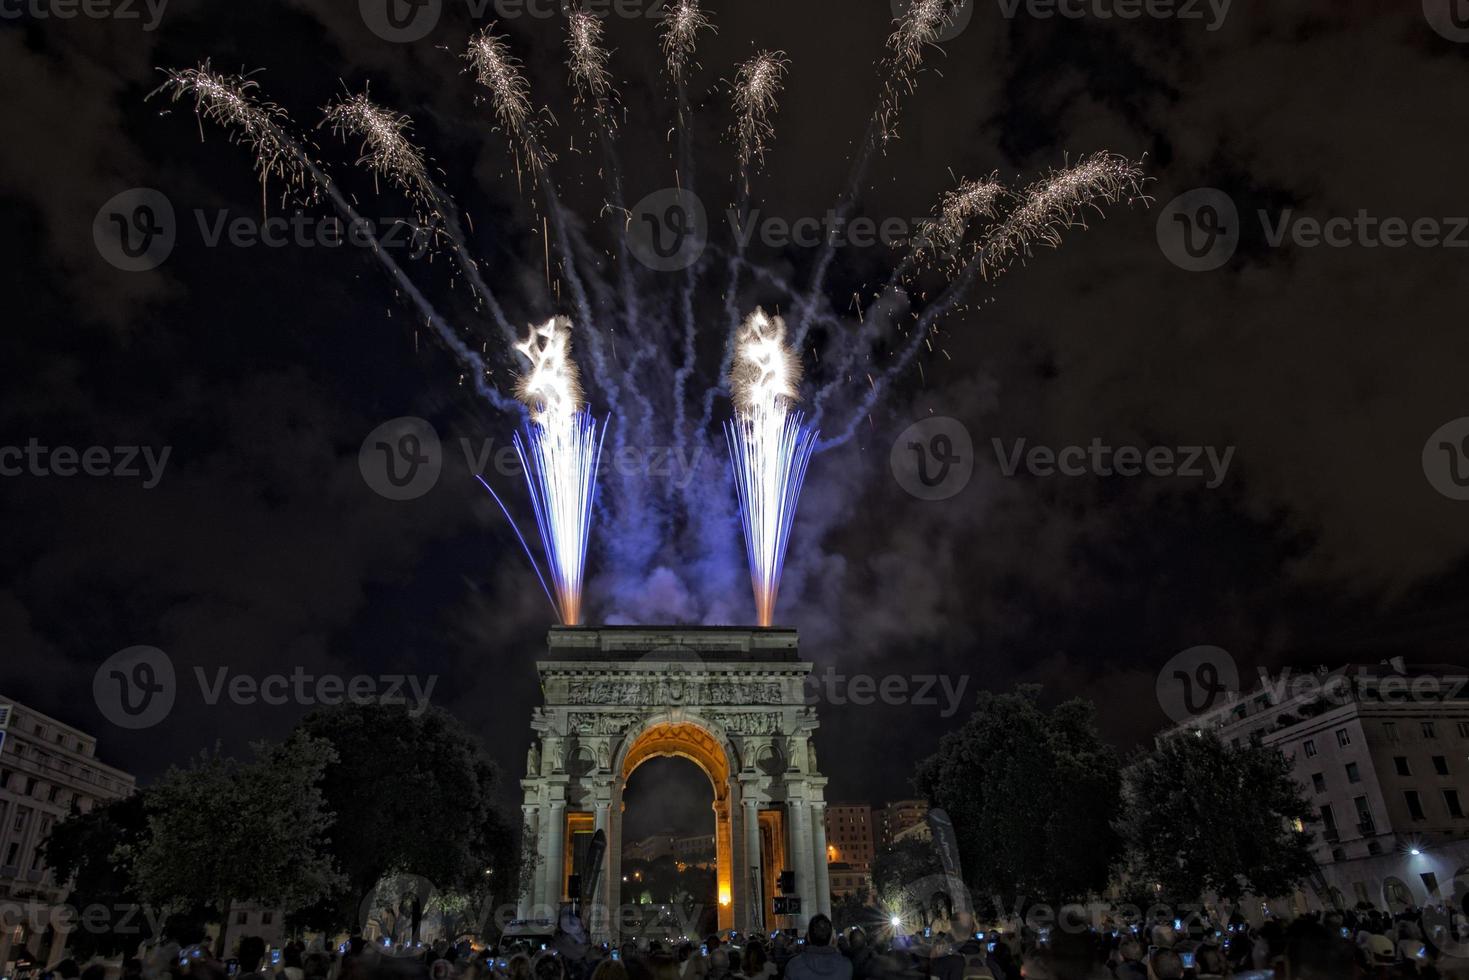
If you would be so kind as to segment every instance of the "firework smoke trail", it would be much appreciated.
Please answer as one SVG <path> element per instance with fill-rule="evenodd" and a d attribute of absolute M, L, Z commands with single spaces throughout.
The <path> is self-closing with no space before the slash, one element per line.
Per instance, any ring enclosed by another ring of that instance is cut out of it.
<path fill-rule="evenodd" d="M 732 104 L 737 117 L 731 133 L 738 147 L 737 197 L 736 212 L 742 227 L 749 219 L 751 174 L 764 163 L 764 152 L 774 137 L 773 118 L 789 64 L 784 51 L 761 51 L 738 66 L 732 89 Z M 729 326 L 716 383 L 706 391 L 700 423 L 701 430 L 707 427 L 712 418 L 714 400 L 726 391 L 722 384 L 733 367 L 736 341 L 741 329 L 738 293 L 742 270 L 746 267 L 747 238 L 742 237 L 727 257 L 724 312 Z"/>
<path fill-rule="evenodd" d="M 409 116 L 393 112 L 375 104 L 364 93 L 345 97 L 324 108 L 322 125 L 329 125 L 344 141 L 354 136 L 364 141 L 357 164 L 369 167 L 377 177 L 386 177 L 402 190 L 419 209 L 419 219 L 427 235 L 447 234 L 453 246 L 454 256 L 478 300 L 486 306 L 496 323 L 507 346 L 513 347 L 519 338 L 469 251 L 456 202 L 429 177 L 426 153 L 407 137 L 413 123 Z"/>
<path fill-rule="evenodd" d="M 944 196 L 908 251 L 895 257 L 891 277 L 837 298 L 827 280 L 843 236 L 830 234 L 798 275 L 747 254 L 748 236 L 709 246 L 701 261 L 673 277 L 607 262 L 627 228 L 621 224 L 606 243 L 599 223 L 584 224 L 562 202 L 550 150 L 555 117 L 536 102 L 509 41 L 486 28 L 470 39 L 463 58 L 494 131 L 504 135 L 519 186 L 531 175 L 546 259 L 538 246 L 526 270 L 546 264 L 547 292 L 525 287 L 532 277 L 504 279 L 523 284 L 516 300 L 536 322 L 564 311 L 578 324 L 586 384 L 622 416 L 613 444 L 632 436 L 637 448 L 691 448 L 687 480 L 665 479 L 649 459 L 646 480 L 629 470 L 602 489 L 599 578 L 589 593 L 606 600 L 608 622 L 731 622 L 740 618 L 728 604 L 741 574 L 732 524 L 740 520 L 761 621 L 771 620 L 801 479 L 815 451 L 844 444 L 966 294 L 1083 222 L 1090 208 L 1135 194 L 1138 170 L 1103 153 L 1051 174 L 1015 195 L 994 180 L 966 181 Z M 361 222 L 318 164 L 282 130 L 283 110 L 253 99 L 253 83 L 217 79 L 204 67 L 196 80 L 177 79 L 173 97 L 194 94 L 199 116 L 221 122 L 237 141 L 251 144 L 262 180 L 276 175 Z M 895 136 L 898 106 L 919 82 L 925 59 L 951 17 L 952 0 L 913 0 L 883 49 L 883 90 L 837 203 L 844 214 L 854 206 L 877 147 Z M 790 311 L 777 365 L 810 356 L 821 372 L 809 420 L 794 413 L 794 371 L 784 386 L 736 384 L 736 416 L 724 426 L 739 493 L 730 495 L 714 445 L 713 409 L 748 362 L 735 360 L 736 340 L 756 339 L 757 351 L 779 322 L 763 315 L 747 332 L 745 319 L 757 300 Z M 752 214 L 752 185 L 771 140 L 787 67 L 782 53 L 766 52 L 738 67 L 732 86 L 734 173 L 740 215 Z M 695 183 L 688 95 L 700 36 L 713 28 L 695 0 L 668 0 L 660 40 L 679 109 L 676 185 L 687 190 Z M 602 138 L 615 118 L 594 114 L 617 100 L 612 64 L 598 34 L 569 24 L 569 88 Z M 342 133 L 363 138 L 362 164 L 411 196 L 417 170 L 393 140 L 412 145 L 407 120 L 388 110 L 380 117 L 344 112 Z M 391 258 L 380 250 L 382 264 L 440 338 L 473 371 L 476 387 L 498 407 L 521 414 L 525 407 L 488 387 L 486 369 Z M 476 291 L 484 285 L 457 224 L 461 213 L 429 177 L 427 198 Z M 549 504 L 552 495 L 543 484 L 531 487 L 539 525 L 581 558 L 574 566 L 582 576 L 589 537 L 556 530 L 577 520 Z M 562 603 L 556 577 L 573 578 L 547 545 L 546 593 L 558 616 L 582 618 L 586 599 Z M 698 319 L 721 321 L 709 346 L 719 364 L 695 366 L 704 343 L 695 331 Z M 517 443 L 532 473 L 540 429 L 533 423 Z M 837 438 L 820 444 L 814 432 L 824 410 Z M 595 467 L 601 447 L 587 428 L 580 444 Z M 374 162 L 400 160 L 407 184 Z M 779 493 L 758 473 L 788 474 Z M 808 348 L 803 338 L 814 327 L 824 346 Z M 901 320 L 909 331 L 890 340 L 887 329 Z M 756 391 L 776 391 L 763 414 Z M 426 173 L 437 175 L 427 154 L 417 151 Z M 632 275 L 634 302 L 627 302 L 626 274 Z M 592 421 L 584 406 L 570 415 Z"/>
<path fill-rule="evenodd" d="M 572 626 L 581 624 L 586 561 L 601 448 L 597 424 L 584 404 L 577 370 L 570 354 L 571 324 L 564 318 L 555 318 L 535 328 L 517 348 L 531 366 L 517 383 L 517 397 L 530 409 L 531 421 L 515 438 L 515 447 L 523 467 L 554 592 L 553 604 L 563 625 Z"/>
<path fill-rule="evenodd" d="M 786 345 L 784 322 L 757 309 L 742 328 L 730 384 L 735 397 L 736 417 L 725 426 L 741 514 L 758 625 L 771 626 L 791 529 L 807 467 L 817 440 L 817 432 L 803 423 L 800 413 L 792 411 L 800 379 L 800 365 L 794 351 Z"/>
<path fill-rule="evenodd" d="M 693 149 L 689 123 L 688 73 L 694 62 L 700 32 L 718 32 L 696 0 L 675 0 L 664 11 L 662 45 L 666 59 L 666 69 L 676 91 L 679 160 L 678 177 L 681 188 L 691 193 L 694 189 Z M 682 359 L 674 377 L 674 439 L 676 452 L 684 453 L 687 443 L 687 387 L 695 369 L 697 329 L 694 298 L 699 279 L 699 263 L 693 263 L 685 270 L 684 283 L 679 297 L 678 312 L 683 325 Z"/>
<path fill-rule="evenodd" d="M 198 119 L 217 123 L 230 134 L 232 141 L 250 146 L 263 185 L 271 175 L 281 178 L 310 202 L 324 195 L 351 228 L 372 229 L 372 224 L 359 214 L 323 169 L 283 127 L 290 120 L 284 110 L 255 96 L 258 85 L 241 77 L 214 72 L 206 59 L 198 68 L 166 71 L 164 83 L 149 96 L 167 92 L 175 104 L 192 94 Z M 472 381 L 477 392 L 499 410 L 514 410 L 515 404 L 486 382 L 490 372 L 482 357 L 468 347 L 370 230 L 373 255 L 423 316 L 424 322 L 459 361 Z"/>
<path fill-rule="evenodd" d="M 894 29 L 885 42 L 887 53 L 879 65 L 883 86 L 877 107 L 869 120 L 843 190 L 834 209 L 835 219 L 815 263 L 807 289 L 797 298 L 792 310 L 795 327 L 793 340 L 799 349 L 818 315 L 818 307 L 824 303 L 824 291 L 829 271 L 838 249 L 838 225 L 849 218 L 861 195 L 861 187 L 879 145 L 897 138 L 902 99 L 916 92 L 918 78 L 929 50 L 939 50 L 937 42 L 952 21 L 955 11 L 954 0 L 911 0 L 902 16 L 894 20 Z"/>
<path fill-rule="evenodd" d="M 845 444 L 852 438 L 861 419 L 870 411 L 895 377 L 909 365 L 936 322 L 962 300 L 978 279 L 995 280 L 1016 261 L 1031 257 L 1037 244 L 1059 247 L 1064 230 L 1086 226 L 1086 212 L 1104 213 L 1099 204 L 1150 200 L 1142 189 L 1144 177 L 1140 164 L 1110 153 L 1100 152 L 1087 156 L 1073 166 L 1054 171 L 1033 183 L 1007 217 L 976 242 L 961 269 L 941 295 L 925 307 L 917 317 L 906 342 L 885 372 L 876 377 L 839 434 L 819 447 L 824 450 Z"/>
<path fill-rule="evenodd" d="M 530 100 L 530 88 L 521 63 L 511 52 L 507 40 L 494 33 L 492 23 L 472 38 L 463 57 L 479 84 L 490 93 L 488 100 L 496 120 L 513 142 L 518 172 L 522 164 L 528 168 L 533 178 L 539 180 L 555 157 L 546 151 L 540 140 L 538 120 Z"/>

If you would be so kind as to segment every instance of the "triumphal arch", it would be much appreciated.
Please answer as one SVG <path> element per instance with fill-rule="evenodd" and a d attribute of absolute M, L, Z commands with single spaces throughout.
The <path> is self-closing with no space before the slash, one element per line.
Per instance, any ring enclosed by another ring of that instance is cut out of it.
<path fill-rule="evenodd" d="M 805 699 L 804 680 L 812 665 L 799 659 L 796 630 L 775 628 L 677 627 L 555 627 L 549 632 L 547 657 L 537 662 L 544 704 L 535 708 L 530 722 L 535 733 L 523 785 L 526 838 L 535 841 L 537 866 L 520 899 L 520 917 L 543 914 L 566 901 L 571 876 L 590 882 L 594 869 L 585 867 L 586 843 L 597 830 L 605 831 L 607 847 L 587 918 L 597 938 L 615 938 L 621 879 L 623 795 L 629 776 L 648 758 L 679 755 L 696 763 L 713 783 L 720 929 L 770 929 L 799 923 L 773 914 L 780 873 L 792 871 L 802 919 L 830 909 L 823 778 L 818 771 L 812 736 L 819 722 Z"/>

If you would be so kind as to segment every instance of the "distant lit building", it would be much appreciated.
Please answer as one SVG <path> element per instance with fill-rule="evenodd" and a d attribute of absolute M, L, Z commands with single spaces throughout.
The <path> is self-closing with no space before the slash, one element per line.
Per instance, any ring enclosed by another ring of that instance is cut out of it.
<path fill-rule="evenodd" d="M 1279 749 L 1291 762 L 1294 775 L 1316 815 L 1313 852 L 1320 869 L 1308 890 L 1297 895 L 1299 905 L 1368 902 L 1380 908 L 1422 904 L 1441 893 L 1446 900 L 1469 889 L 1469 671 L 1457 666 L 1409 666 L 1398 660 L 1389 665 L 1298 673 L 1216 707 L 1165 734 L 1168 738 L 1207 730 L 1236 747 L 1252 741 Z"/>
<path fill-rule="evenodd" d="M 872 821 L 872 808 L 865 804 L 851 804 L 831 803 L 826 806 L 825 818 L 828 862 L 834 865 L 843 864 L 862 871 L 869 871 L 874 855 L 874 839 Z M 840 894 L 833 881 L 833 894 Z"/>
<path fill-rule="evenodd" d="M 628 842 L 623 849 L 623 860 L 651 862 L 661 857 L 673 856 L 676 852 L 677 837 L 670 833 L 661 833 L 636 841 Z"/>
<path fill-rule="evenodd" d="M 134 792 L 135 778 L 95 759 L 96 739 L 57 720 L 0 696 L 0 902 L 21 904 L 28 911 L 19 924 L 0 924 L 0 975 L 14 976 L 14 964 L 23 954 L 49 967 L 63 958 L 67 932 L 50 925 L 51 911 L 62 905 L 67 896 L 66 882 L 56 882 L 43 862 L 41 848 L 53 826 L 75 808 L 84 814 L 97 804 L 125 797 Z"/>
<path fill-rule="evenodd" d="M 872 889 L 872 880 L 870 871 L 839 862 L 828 866 L 831 894 L 837 898 L 864 893 L 871 895 Z"/>
<path fill-rule="evenodd" d="M 923 825 L 930 806 L 926 800 L 914 799 L 907 799 L 887 803 L 880 811 L 880 824 L 878 830 L 878 841 L 883 848 L 891 847 L 903 833 L 918 825 Z"/>

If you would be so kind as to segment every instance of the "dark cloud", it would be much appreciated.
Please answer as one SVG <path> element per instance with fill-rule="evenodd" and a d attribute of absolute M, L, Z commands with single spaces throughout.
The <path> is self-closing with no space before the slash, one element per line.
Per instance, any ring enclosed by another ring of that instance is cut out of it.
<path fill-rule="evenodd" d="M 1462 249 L 1269 246 L 1259 215 L 1449 217 L 1460 211 L 1465 136 L 1452 107 L 1469 71 L 1469 49 L 1434 35 L 1414 5 L 1236 2 L 1218 31 L 1199 23 L 1007 18 L 985 5 L 924 77 L 901 132 L 878 163 L 866 214 L 920 216 L 955 178 L 992 172 L 1014 182 L 1098 147 L 1147 158 L 1155 207 L 1117 208 L 979 293 L 845 446 L 817 458 L 799 519 L 781 607 L 820 666 L 968 678 L 966 691 L 1043 681 L 1052 697 L 1092 696 L 1107 734 L 1131 745 L 1165 721 L 1153 698 L 1154 671 L 1176 651 L 1205 642 L 1231 649 L 1244 667 L 1319 659 L 1453 658 L 1465 621 L 1462 505 L 1436 494 L 1419 465 L 1427 434 L 1463 412 Z M 438 675 L 437 697 L 484 735 L 512 777 L 521 770 L 546 606 L 497 510 L 470 482 L 457 439 L 504 438 L 509 425 L 482 408 L 366 257 L 296 250 L 206 250 L 188 225 L 196 208 L 251 216 L 281 208 L 219 131 L 198 131 L 189 108 L 142 102 L 163 64 L 265 69 L 258 80 L 307 127 L 334 93 L 363 86 L 411 115 L 474 219 L 489 271 L 513 295 L 534 295 L 542 280 L 537 222 L 455 56 L 472 22 L 458 3 L 423 43 L 390 45 L 367 31 L 353 4 L 306 1 L 249 5 L 174 0 L 158 32 L 109 21 L 23 22 L 0 33 L 0 151 L 0 178 L 14 253 L 0 274 L 12 309 L 0 347 L 10 369 L 0 401 L 6 443 L 173 446 L 158 488 L 113 479 L 6 478 L 0 483 L 15 542 L 0 559 L 5 692 L 98 732 L 108 758 L 149 775 L 220 736 L 232 745 L 287 729 L 300 710 L 212 709 L 192 697 L 160 727 L 133 736 L 110 729 L 90 702 L 91 672 L 113 651 L 141 642 L 164 647 L 181 668 Z M 760 205 L 785 218 L 821 212 L 832 198 L 877 89 L 886 4 L 716 4 L 721 33 L 702 50 L 700 146 L 720 153 L 717 77 L 755 44 L 786 49 L 793 63 Z M 911 766 L 955 720 L 930 707 L 822 705 L 821 755 L 836 797 L 879 799 L 904 793 Z M 1107 444 L 1235 447 L 1226 481 L 1211 491 L 1194 479 L 1004 476 L 992 440 L 1054 446 Z M 601 568 L 593 590 L 611 618 L 737 619 L 747 600 L 732 541 L 711 542 L 707 564 L 664 562 L 630 588 Z M 98 256 L 90 230 L 99 205 L 134 185 L 163 189 L 184 220 L 177 253 L 156 273 L 123 274 Z M 430 418 L 446 444 L 445 474 L 425 498 L 395 504 L 371 493 L 356 468 L 363 436 L 402 414 Z M 1201 185 L 1225 191 L 1241 213 L 1240 251 L 1219 271 L 1190 274 L 1170 263 L 1155 240 L 1160 204 Z M 668 184 L 668 150 L 648 23 L 609 24 L 639 166 L 629 168 L 630 195 Z M 945 502 L 910 497 L 889 472 L 891 443 L 909 423 L 934 415 L 961 419 L 976 446 L 975 477 Z M 553 23 L 505 21 L 539 93 L 566 91 Z M 601 202 L 585 146 L 557 146 L 585 171 L 565 192 L 589 222 Z M 372 185 L 347 171 L 353 152 L 315 136 L 358 198 Z M 842 288 L 861 289 L 880 257 L 845 258 Z M 687 776 L 651 763 L 637 779 L 687 789 Z M 434 299 L 476 325 L 462 293 L 444 289 Z M 575 110 L 558 94 L 552 108 L 567 123 Z"/>

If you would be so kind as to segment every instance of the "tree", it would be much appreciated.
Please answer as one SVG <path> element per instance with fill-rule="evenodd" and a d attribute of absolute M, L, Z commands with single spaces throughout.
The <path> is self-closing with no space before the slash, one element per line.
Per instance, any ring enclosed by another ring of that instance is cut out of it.
<path fill-rule="evenodd" d="M 514 832 L 495 805 L 499 771 L 478 742 L 456 719 L 440 709 L 410 710 L 407 705 L 349 704 L 314 711 L 304 719 L 291 738 L 325 741 L 335 752 L 319 783 L 331 818 L 327 831 L 328 851 L 345 878 L 329 899 L 293 919 L 320 930 L 359 926 L 358 908 L 385 876 L 407 874 L 427 879 L 439 893 L 479 894 L 488 883 L 506 890 L 508 901 L 518 876 Z"/>
<path fill-rule="evenodd" d="M 876 854 L 871 867 L 874 889 L 878 897 L 889 903 L 896 902 L 898 894 L 904 891 L 916 882 L 941 875 L 943 871 L 938 855 L 930 842 L 911 838 L 899 842 Z"/>
<path fill-rule="evenodd" d="M 133 856 L 147 836 L 147 819 L 142 795 L 135 794 L 97 805 L 84 814 L 74 805 L 69 815 L 53 827 L 42 847 L 46 865 L 52 870 L 56 881 L 66 883 L 69 890 L 68 902 L 81 916 L 85 927 L 72 930 L 67 946 L 77 959 L 130 955 L 140 942 L 160 932 L 161 922 L 145 905 L 133 882 Z"/>
<path fill-rule="evenodd" d="M 975 712 L 962 728 L 941 738 L 938 752 L 920 764 L 914 785 L 936 806 L 946 808 L 957 832 L 963 874 L 981 895 L 995 895 L 1007 904 L 1030 898 L 1059 903 L 1102 890 L 1120 849 L 1114 823 L 1120 807 L 1120 771 L 1115 752 L 1101 741 L 1094 724 L 1094 705 L 1074 699 L 1047 711 L 1038 704 L 1039 687 L 1023 687 L 1013 694 L 982 694 Z"/>
<path fill-rule="evenodd" d="M 1278 750 L 1254 744 L 1236 748 L 1223 744 L 1212 732 L 1172 736 L 1132 762 L 1126 773 L 1125 808 L 1119 827 L 1127 843 L 1131 874 L 1162 886 L 1165 896 L 1176 901 L 1192 901 L 1209 892 L 1231 902 L 1245 895 L 1272 896 L 1287 894 L 1316 867 L 1310 853 L 1311 833 L 1294 827 L 1314 818 L 1311 809 L 1292 777 L 1290 763 Z"/>
<path fill-rule="evenodd" d="M 140 894 L 148 901 L 171 911 L 205 908 L 218 920 L 233 900 L 290 908 L 318 901 L 341 883 L 327 852 L 325 832 L 331 818 L 317 785 L 334 755 L 328 743 L 300 737 L 278 746 L 256 745 L 257 760 L 243 765 L 216 752 L 204 754 L 190 769 L 173 768 L 143 794 L 149 832 L 134 856 L 134 880 Z"/>

